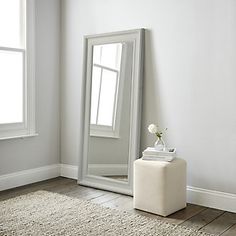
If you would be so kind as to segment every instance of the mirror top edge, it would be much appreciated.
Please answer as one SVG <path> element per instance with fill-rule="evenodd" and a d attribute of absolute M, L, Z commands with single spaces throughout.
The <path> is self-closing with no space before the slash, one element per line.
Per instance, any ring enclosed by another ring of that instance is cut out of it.
<path fill-rule="evenodd" d="M 86 39 L 90 39 L 100 37 L 115 36 L 117 35 L 137 33 L 142 34 L 145 30 L 145 28 L 136 28 L 138 29 L 134 29 L 121 31 L 108 32 L 104 33 L 94 34 L 84 35 L 85 40 Z"/>

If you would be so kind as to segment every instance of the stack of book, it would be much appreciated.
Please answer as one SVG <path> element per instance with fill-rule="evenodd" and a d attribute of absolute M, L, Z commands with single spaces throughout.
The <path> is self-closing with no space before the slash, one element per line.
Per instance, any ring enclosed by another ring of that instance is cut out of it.
<path fill-rule="evenodd" d="M 166 161 L 170 162 L 171 161 L 176 157 L 176 149 L 174 148 L 168 148 L 164 151 L 159 151 L 157 150 L 153 147 L 149 147 L 143 151 L 143 155 L 142 158 L 143 160 Z"/>

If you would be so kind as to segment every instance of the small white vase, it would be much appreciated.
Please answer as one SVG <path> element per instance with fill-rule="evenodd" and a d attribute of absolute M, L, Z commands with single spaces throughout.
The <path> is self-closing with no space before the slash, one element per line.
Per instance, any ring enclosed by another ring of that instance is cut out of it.
<path fill-rule="evenodd" d="M 160 137 L 159 139 L 159 136 L 154 145 L 154 146 L 156 150 L 161 151 L 165 151 L 166 149 L 165 143 L 163 139 Z"/>

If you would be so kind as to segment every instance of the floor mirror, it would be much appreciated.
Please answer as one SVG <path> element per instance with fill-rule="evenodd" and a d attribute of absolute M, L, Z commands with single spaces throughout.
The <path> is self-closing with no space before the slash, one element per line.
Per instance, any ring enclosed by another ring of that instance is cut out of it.
<path fill-rule="evenodd" d="M 82 150 L 79 163 L 79 173 L 78 184 L 97 188 L 132 195 L 133 177 L 133 163 L 135 159 L 139 158 L 140 153 L 139 149 L 140 139 L 141 108 L 142 90 L 143 62 L 144 29 L 138 29 L 125 31 L 86 36 L 84 38 L 84 97 L 83 141 Z"/>

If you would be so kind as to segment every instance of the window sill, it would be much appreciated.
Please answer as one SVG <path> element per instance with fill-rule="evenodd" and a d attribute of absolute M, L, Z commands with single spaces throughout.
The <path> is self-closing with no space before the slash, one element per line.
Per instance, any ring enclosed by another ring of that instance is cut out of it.
<path fill-rule="evenodd" d="M 18 139 L 22 139 L 30 137 L 34 137 L 38 136 L 38 133 L 34 133 L 32 134 L 22 135 L 16 136 L 4 137 L 0 137 L 0 141 L 3 140 Z"/>

